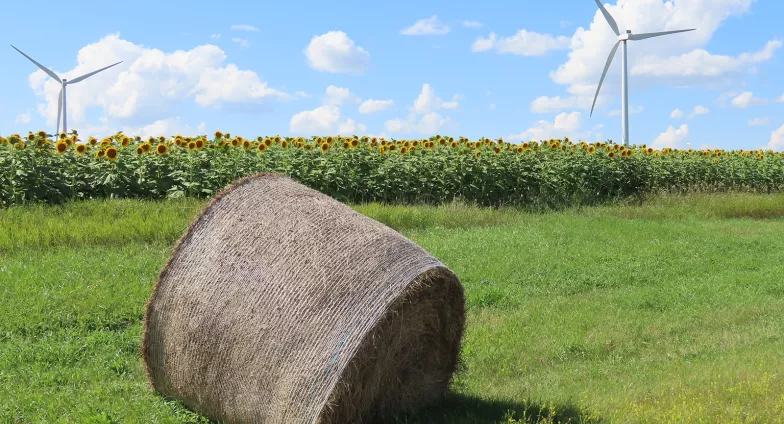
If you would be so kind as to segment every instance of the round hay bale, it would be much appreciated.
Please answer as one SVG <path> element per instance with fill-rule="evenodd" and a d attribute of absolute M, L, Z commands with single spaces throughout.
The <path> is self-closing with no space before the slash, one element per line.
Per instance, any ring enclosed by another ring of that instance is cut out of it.
<path fill-rule="evenodd" d="M 159 393 L 181 400 L 188 407 L 212 419 L 232 423 L 344 423 L 367 422 L 388 413 L 414 410 L 442 397 L 456 368 L 465 322 L 464 290 L 455 274 L 419 246 L 388 227 L 319 192 L 276 174 L 257 174 L 229 185 L 207 205 L 181 238 L 157 280 L 146 308 L 142 352 L 149 380 Z"/>

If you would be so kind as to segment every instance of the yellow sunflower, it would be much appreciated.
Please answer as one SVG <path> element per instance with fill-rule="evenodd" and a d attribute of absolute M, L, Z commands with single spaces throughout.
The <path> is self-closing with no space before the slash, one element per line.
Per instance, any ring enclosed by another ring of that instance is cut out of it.
<path fill-rule="evenodd" d="M 110 147 L 106 149 L 105 154 L 106 158 L 113 161 L 117 159 L 118 153 L 117 149 L 114 147 Z"/>
<path fill-rule="evenodd" d="M 166 155 L 168 152 L 168 148 L 166 145 L 166 144 L 161 143 L 157 145 L 156 150 L 157 154 L 160 155 Z"/>
<path fill-rule="evenodd" d="M 66 152 L 68 148 L 68 147 L 67 143 L 61 140 L 62 141 L 58 141 L 56 145 L 56 150 L 58 154 L 62 154 Z"/>
<path fill-rule="evenodd" d="M 327 152 L 330 148 L 330 144 L 327 142 L 325 142 L 321 144 L 321 148 L 320 146 L 322 152 Z"/>
<path fill-rule="evenodd" d="M 74 150 L 75 150 L 77 154 L 81 155 L 86 152 L 87 148 L 87 145 L 83 143 L 79 143 L 74 146 Z"/>

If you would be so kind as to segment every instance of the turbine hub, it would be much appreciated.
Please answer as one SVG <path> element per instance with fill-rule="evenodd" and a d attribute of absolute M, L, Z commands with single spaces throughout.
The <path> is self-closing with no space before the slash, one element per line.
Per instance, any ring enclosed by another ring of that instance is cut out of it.
<path fill-rule="evenodd" d="M 626 30 L 626 32 L 619 35 L 617 39 L 620 41 L 625 41 L 629 39 L 631 35 L 631 30 Z"/>

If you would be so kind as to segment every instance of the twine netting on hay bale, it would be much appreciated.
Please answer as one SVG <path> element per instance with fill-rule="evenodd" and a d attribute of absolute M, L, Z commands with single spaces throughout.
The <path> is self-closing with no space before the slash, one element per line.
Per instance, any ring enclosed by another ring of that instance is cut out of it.
<path fill-rule="evenodd" d="M 142 351 L 150 382 L 161 394 L 182 400 L 186 406 L 214 420 L 236 423 L 354 423 L 377 419 L 381 414 L 414 410 L 442 397 L 456 368 L 465 322 L 464 293 L 458 278 L 446 266 L 399 233 L 325 195 L 282 176 L 262 173 L 236 182 L 217 195 L 187 229 L 161 273 L 147 305 Z"/>

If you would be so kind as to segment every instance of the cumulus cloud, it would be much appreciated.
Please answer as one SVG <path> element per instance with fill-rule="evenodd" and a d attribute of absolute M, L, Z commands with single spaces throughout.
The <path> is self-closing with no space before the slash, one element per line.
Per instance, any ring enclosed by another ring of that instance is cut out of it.
<path fill-rule="evenodd" d="M 653 32 L 690 28 L 698 28 L 694 31 L 631 43 L 628 54 L 630 72 L 634 78 L 635 87 L 644 88 L 659 84 L 674 86 L 715 85 L 725 80 L 727 76 L 754 71 L 754 65 L 768 61 L 783 44 L 778 40 L 770 40 L 760 51 L 745 53 L 735 56 L 724 56 L 711 54 L 704 49 L 715 32 L 726 19 L 746 12 L 754 0 L 695 0 L 678 2 L 655 0 L 640 1 L 619 1 L 605 6 L 618 23 L 620 30 L 630 29 L 636 33 Z M 588 110 L 608 54 L 617 38 L 597 8 L 588 28 L 579 27 L 572 36 L 569 47 L 568 59 L 549 75 L 555 83 L 565 86 L 571 96 L 561 100 L 564 109 L 576 107 Z M 606 79 L 599 97 L 597 108 L 607 103 L 620 93 L 620 84 L 611 83 L 620 79 L 619 55 L 616 55 Z M 547 102 L 539 99 L 540 105 Z M 552 101 L 551 106 L 560 103 Z"/>
<path fill-rule="evenodd" d="M 380 112 L 389 108 L 394 105 L 394 101 L 390 99 L 386 100 L 380 100 L 368 99 L 361 103 L 358 109 L 360 114 L 370 114 Z"/>
<path fill-rule="evenodd" d="M 784 94 L 782 94 L 777 100 L 776 98 L 776 102 L 784 103 Z"/>
<path fill-rule="evenodd" d="M 333 85 L 329 85 L 326 90 L 326 96 L 323 103 L 333 105 L 340 105 L 352 103 L 357 103 L 361 102 L 361 98 L 350 92 L 347 88 L 341 87 L 337 87 Z"/>
<path fill-rule="evenodd" d="M 684 112 L 677 108 L 673 110 L 670 115 L 671 119 L 680 119 L 684 116 Z"/>
<path fill-rule="evenodd" d="M 682 124 L 678 129 L 670 125 L 666 131 L 661 133 L 656 137 L 651 145 L 654 148 L 659 149 L 667 147 L 683 149 L 688 138 L 689 130 L 687 124 Z"/>
<path fill-rule="evenodd" d="M 481 52 L 493 49 L 502 54 L 511 54 L 527 56 L 541 56 L 552 50 L 567 49 L 570 45 L 571 39 L 564 36 L 555 37 L 548 34 L 541 34 L 524 30 L 519 30 L 515 35 L 507 37 L 502 37 L 498 38 L 495 33 L 491 33 L 488 38 L 478 37 L 471 47 L 473 52 Z"/>
<path fill-rule="evenodd" d="M 239 69 L 235 64 L 226 63 L 226 54 L 218 46 L 206 44 L 187 51 L 181 50 L 170 52 L 140 46 L 120 38 L 119 34 L 112 34 L 80 49 L 77 55 L 77 66 L 65 72 L 56 71 L 61 78 L 71 79 L 123 60 L 123 63 L 69 87 L 67 109 L 69 126 L 76 128 L 105 128 L 112 131 L 120 127 L 140 128 L 154 121 L 163 121 L 173 125 L 171 109 L 181 103 L 194 102 L 202 106 L 215 106 L 256 104 L 270 100 L 286 100 L 292 98 L 286 92 L 269 87 L 267 82 L 262 82 L 254 71 Z M 44 101 L 38 105 L 38 110 L 50 126 L 56 125 L 58 96 L 61 86 L 38 69 L 29 76 L 30 87 Z M 103 111 L 102 124 L 88 121 L 84 113 L 90 107 L 98 107 Z"/>
<path fill-rule="evenodd" d="M 210 38 L 215 39 L 220 38 L 221 35 L 218 33 L 214 34 L 213 33 L 210 37 Z"/>
<path fill-rule="evenodd" d="M 290 132 L 299 134 L 316 135 L 331 134 L 335 133 L 345 135 L 359 133 L 364 133 L 367 129 L 365 125 L 356 122 L 350 118 L 342 119 L 340 108 L 337 105 L 327 104 L 318 107 L 312 110 L 307 110 L 296 114 L 290 119 L 289 128 Z"/>
<path fill-rule="evenodd" d="M 770 122 L 768 118 L 766 117 L 758 117 L 748 120 L 747 122 L 749 126 L 759 126 L 768 124 Z"/>
<path fill-rule="evenodd" d="M 450 30 L 449 26 L 439 21 L 436 15 L 432 16 L 433 17 L 418 20 L 411 26 L 401 30 L 401 35 L 442 35 L 447 34 Z"/>
<path fill-rule="evenodd" d="M 563 112 L 557 115 L 553 122 L 545 120 L 539 120 L 535 125 L 520 133 L 509 135 L 507 139 L 514 141 L 546 140 L 552 138 L 560 138 L 567 137 L 580 139 L 587 139 L 594 135 L 593 131 L 580 131 L 582 124 L 582 116 L 580 112 L 575 111 L 570 113 Z M 598 126 L 594 129 L 599 129 L 602 127 Z"/>
<path fill-rule="evenodd" d="M 751 106 L 764 104 L 766 100 L 755 97 L 752 92 L 747 91 L 740 94 L 734 97 L 731 101 L 732 106 L 739 108 L 747 108 Z"/>
<path fill-rule="evenodd" d="M 302 98 L 310 98 L 311 96 L 311 95 L 303 91 L 296 91 L 295 94 L 295 96 Z"/>
<path fill-rule="evenodd" d="M 696 116 L 705 115 L 709 113 L 710 111 L 708 108 L 701 105 L 696 105 L 698 106 L 695 106 L 692 112 L 689 116 L 689 118 L 692 118 Z"/>
<path fill-rule="evenodd" d="M 235 24 L 231 26 L 232 31 L 233 30 L 245 31 L 252 32 L 259 32 L 260 30 L 256 27 L 251 25 L 245 24 Z"/>
<path fill-rule="evenodd" d="M 768 145 L 769 148 L 775 150 L 784 150 L 784 124 L 782 126 L 775 130 L 771 133 L 771 138 Z"/>
<path fill-rule="evenodd" d="M 462 96 L 458 94 L 454 95 L 451 102 L 445 102 L 436 96 L 434 89 L 429 84 L 425 83 L 422 87 L 422 89 L 419 95 L 415 100 L 413 106 L 413 111 L 419 114 L 425 114 L 440 108 L 447 109 L 454 109 L 458 107 L 458 102 Z"/>
<path fill-rule="evenodd" d="M 361 47 L 356 45 L 343 31 L 330 31 L 326 33 L 312 38 L 308 46 L 304 50 L 309 66 L 314 69 L 321 71 L 333 73 L 360 73 L 367 69 L 370 65 L 370 54 Z"/>

